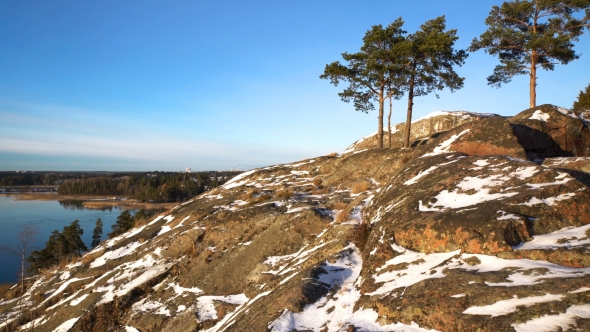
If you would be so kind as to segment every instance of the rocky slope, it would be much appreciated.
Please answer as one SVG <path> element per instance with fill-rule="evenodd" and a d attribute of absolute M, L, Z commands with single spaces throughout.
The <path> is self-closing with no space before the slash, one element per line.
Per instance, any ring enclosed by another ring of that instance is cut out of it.
<path fill-rule="evenodd" d="M 413 148 L 369 149 L 358 144 L 340 157 L 325 156 L 284 165 L 277 165 L 245 172 L 218 189 L 199 196 L 176 207 L 152 221 L 104 243 L 78 261 L 29 279 L 26 294 L 19 295 L 16 288 L 0 301 L 1 328 L 7 331 L 30 328 L 36 331 L 490 331 L 533 331 L 590 330 L 590 210 L 588 128 L 584 116 L 546 104 L 511 117 L 469 115 L 473 120 L 454 124 L 417 142 Z"/>

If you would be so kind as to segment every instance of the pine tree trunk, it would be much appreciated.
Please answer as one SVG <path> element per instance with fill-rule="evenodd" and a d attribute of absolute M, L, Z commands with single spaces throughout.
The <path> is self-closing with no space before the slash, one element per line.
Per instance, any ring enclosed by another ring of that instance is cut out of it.
<path fill-rule="evenodd" d="M 379 103 L 378 128 L 378 148 L 383 148 L 383 107 L 384 109 L 383 104 L 384 100 L 380 97 Z M 383 96 L 383 93 L 380 95 Z"/>
<path fill-rule="evenodd" d="M 408 93 L 408 104 L 406 124 L 405 130 L 404 145 L 406 148 L 410 147 L 410 141 L 411 125 L 413 105 L 414 89 L 415 81 L 415 77 L 413 73 L 410 79 Z"/>
<path fill-rule="evenodd" d="M 21 296 L 25 295 L 24 294 L 24 278 L 25 280 L 24 267 L 25 255 L 24 252 L 21 258 Z"/>
<path fill-rule="evenodd" d="M 531 61 L 530 76 L 530 108 L 532 108 L 536 107 L 536 53 L 534 50 Z"/>
<path fill-rule="evenodd" d="M 389 106 L 390 106 L 388 118 L 388 126 L 389 141 L 388 143 L 390 149 L 392 146 L 392 140 L 391 125 L 392 107 L 392 99 L 390 95 L 389 100 Z"/>

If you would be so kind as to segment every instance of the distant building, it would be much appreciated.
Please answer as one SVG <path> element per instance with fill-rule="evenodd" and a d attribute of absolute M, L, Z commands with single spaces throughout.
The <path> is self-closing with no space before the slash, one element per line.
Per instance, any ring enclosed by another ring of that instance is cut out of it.
<path fill-rule="evenodd" d="M 191 168 L 186 168 L 186 173 L 191 173 L 192 172 Z"/>

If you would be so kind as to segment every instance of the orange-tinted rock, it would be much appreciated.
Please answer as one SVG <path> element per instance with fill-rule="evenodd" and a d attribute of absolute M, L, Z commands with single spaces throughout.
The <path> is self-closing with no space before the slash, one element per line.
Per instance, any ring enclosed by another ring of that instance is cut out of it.
<path fill-rule="evenodd" d="M 517 137 L 519 142 L 527 152 L 529 159 L 557 157 L 590 156 L 590 132 L 585 119 L 582 114 L 574 113 L 573 111 L 551 105 L 543 105 L 526 110 L 511 118 L 510 121 L 514 127 L 514 132 Z"/>

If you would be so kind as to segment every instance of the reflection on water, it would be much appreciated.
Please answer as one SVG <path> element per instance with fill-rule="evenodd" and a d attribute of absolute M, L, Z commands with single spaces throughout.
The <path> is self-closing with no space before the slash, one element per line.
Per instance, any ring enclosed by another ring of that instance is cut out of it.
<path fill-rule="evenodd" d="M 89 209 L 84 206 L 84 201 L 82 200 L 68 199 L 70 200 L 60 200 L 59 203 L 62 206 L 66 209 L 75 210 L 82 210 Z M 102 207 L 93 207 L 92 210 L 109 211 L 110 213 L 113 209 L 113 206 L 104 206 Z"/>
<path fill-rule="evenodd" d="M 0 196 L 0 244 L 11 246 L 18 244 L 17 235 L 24 225 L 31 224 L 38 229 L 39 233 L 33 243 L 34 251 L 44 247 L 52 231 L 57 230 L 61 232 L 64 226 L 70 225 L 75 220 L 79 220 L 80 225 L 84 232 L 82 238 L 86 245 L 90 248 L 91 239 L 96 220 L 100 217 L 103 222 L 103 241 L 107 238 L 106 234 L 111 232 L 111 227 L 115 222 L 121 211 L 116 207 L 107 207 L 100 210 L 86 209 L 79 200 L 55 201 L 39 201 L 31 200 L 15 201 L 13 196 Z M 16 257 L 0 253 L 0 282 L 16 282 L 21 260 Z"/>

